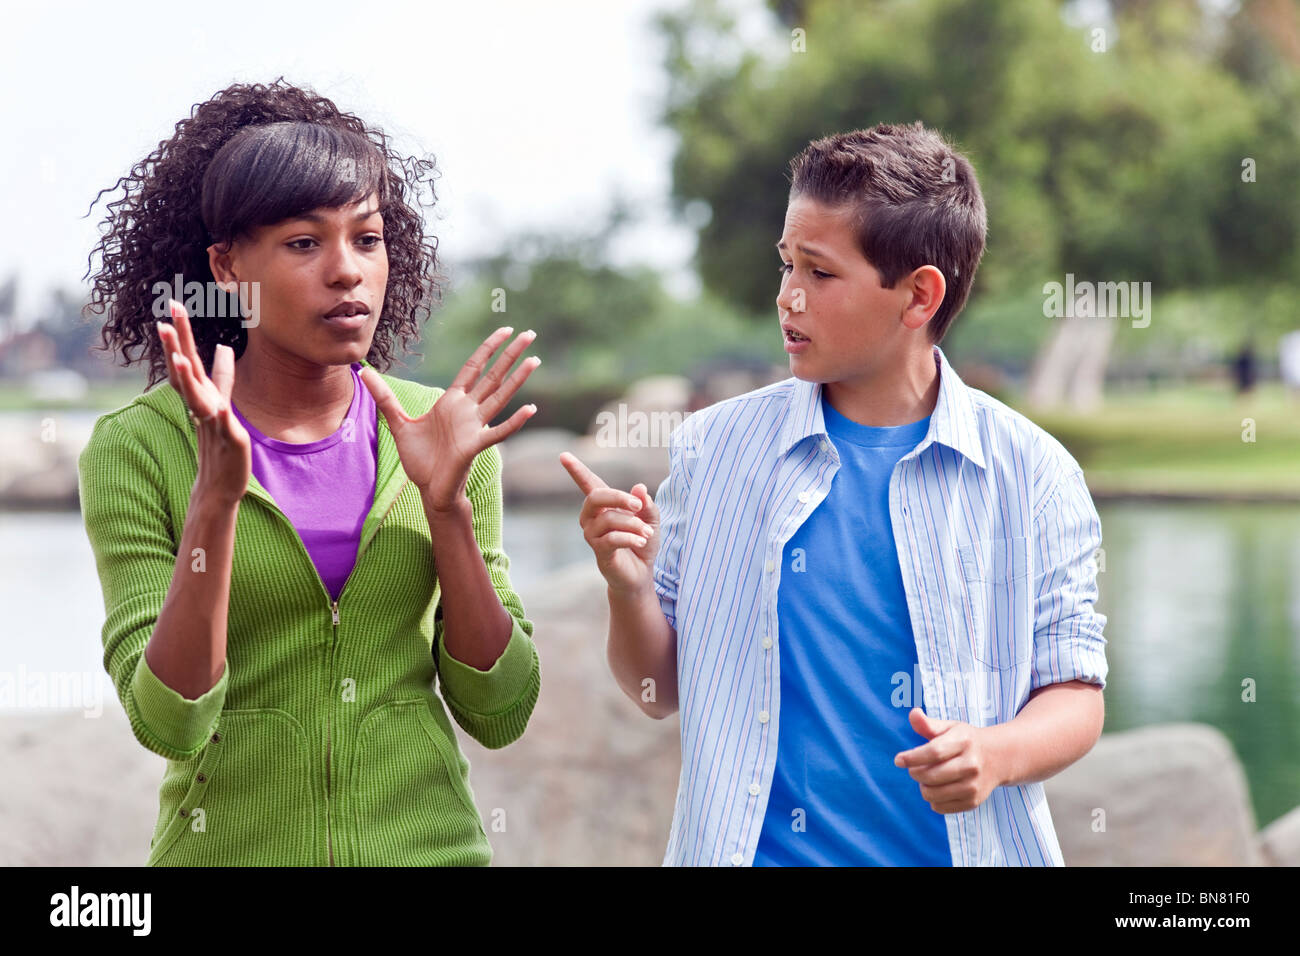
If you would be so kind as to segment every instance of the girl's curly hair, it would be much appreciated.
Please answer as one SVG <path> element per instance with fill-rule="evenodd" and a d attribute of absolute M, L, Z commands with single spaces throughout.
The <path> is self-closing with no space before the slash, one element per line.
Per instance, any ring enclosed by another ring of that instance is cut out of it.
<path fill-rule="evenodd" d="M 421 212 L 407 201 L 431 207 L 437 199 L 432 180 L 438 175 L 433 158 L 401 157 L 390 148 L 384 135 L 310 90 L 284 83 L 282 75 L 270 84 L 233 84 L 194 108 L 189 118 L 176 123 L 175 132 L 110 189 L 125 188 L 123 197 L 108 204 L 101 239 L 88 258 L 87 276 L 96 252 L 103 260 L 83 315 L 108 313 L 97 350 L 120 352 L 123 366 L 149 361 L 148 388 L 167 377 L 165 356 L 153 323 L 166 316 L 166 297 L 155 292 L 156 285 L 197 282 L 212 290 L 207 248 L 317 208 L 346 205 L 378 192 L 389 264 L 385 301 L 366 360 L 383 372 L 391 367 L 396 339 L 408 353 L 431 309 L 442 298 L 436 237 L 426 237 Z M 229 344 L 239 358 L 248 342 L 236 293 L 217 293 L 231 298 L 214 314 L 233 318 L 192 321 L 196 347 L 209 372 L 217 343 Z M 420 198 L 425 184 L 430 194 L 427 205 Z"/>

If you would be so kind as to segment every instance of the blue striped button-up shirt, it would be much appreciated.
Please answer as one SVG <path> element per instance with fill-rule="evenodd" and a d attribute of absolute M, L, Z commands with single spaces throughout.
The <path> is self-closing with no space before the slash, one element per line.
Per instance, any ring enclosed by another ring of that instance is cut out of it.
<path fill-rule="evenodd" d="M 918 658 L 917 674 L 896 674 L 891 698 L 903 711 L 923 704 L 928 716 L 985 726 L 1012 720 L 1038 687 L 1074 680 L 1106 685 L 1105 616 L 1094 610 L 1100 522 L 1078 464 L 1059 442 L 1026 418 L 981 391 L 963 385 L 938 346 L 932 348 L 941 383 L 927 434 L 894 468 L 888 493 L 892 526 Z M 778 589 L 785 543 L 827 495 L 840 461 L 823 423 L 819 385 L 791 378 L 694 412 L 674 433 L 670 445 L 671 472 L 655 495 L 661 514 L 661 542 L 654 569 L 654 586 L 667 621 L 676 631 L 682 764 L 665 865 L 750 865 L 759 839 L 775 767 L 780 720 Z M 1059 865 L 1063 863 L 1042 783 L 998 787 L 972 811 L 945 814 L 953 865 Z M 833 568 L 808 568 L 807 573 L 835 574 Z"/>

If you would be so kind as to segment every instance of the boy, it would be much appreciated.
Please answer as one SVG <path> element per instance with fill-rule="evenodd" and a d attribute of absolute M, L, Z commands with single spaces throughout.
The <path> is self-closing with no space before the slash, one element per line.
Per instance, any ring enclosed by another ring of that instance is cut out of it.
<path fill-rule="evenodd" d="M 937 345 L 966 301 L 986 241 L 985 209 L 973 168 L 949 143 L 920 125 L 885 125 L 815 141 L 793 160 L 789 204 L 778 249 L 782 262 L 778 312 L 793 377 L 695 412 L 674 434 L 657 507 L 642 484 L 627 493 L 607 487 L 571 454 L 560 459 L 587 495 L 579 520 L 608 585 L 610 667 L 623 690 L 654 718 L 681 711 L 682 768 L 665 865 L 1059 865 L 1063 862 L 1041 782 L 1088 753 L 1103 729 L 1105 616 L 1094 611 L 1100 524 L 1078 464 L 1057 441 L 1020 414 L 960 381 Z"/>

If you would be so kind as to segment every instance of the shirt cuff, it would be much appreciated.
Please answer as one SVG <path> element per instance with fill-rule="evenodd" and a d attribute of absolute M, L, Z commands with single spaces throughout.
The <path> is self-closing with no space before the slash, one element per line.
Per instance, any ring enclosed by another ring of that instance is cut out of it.
<path fill-rule="evenodd" d="M 1046 644 L 1035 659 L 1031 677 L 1031 691 L 1043 686 L 1077 680 L 1098 685 L 1105 690 L 1108 666 L 1104 648 L 1108 642 L 1100 636 L 1083 633 L 1074 633 L 1056 638 Z"/>
<path fill-rule="evenodd" d="M 192 754 L 203 745 L 213 730 L 224 704 L 229 668 L 227 663 L 218 682 L 208 691 L 196 699 L 189 699 L 164 683 L 148 666 L 146 656 L 142 652 L 132 679 L 132 692 L 139 720 L 147 732 L 168 749 Z"/>
<path fill-rule="evenodd" d="M 511 615 L 513 630 L 506 647 L 490 669 L 483 671 L 458 660 L 449 653 L 444 641 L 440 644 L 438 668 L 440 677 L 446 691 L 463 710 L 480 715 L 490 715 L 509 710 L 528 689 L 532 673 L 535 652 L 531 638 L 523 629 L 518 619 Z"/>

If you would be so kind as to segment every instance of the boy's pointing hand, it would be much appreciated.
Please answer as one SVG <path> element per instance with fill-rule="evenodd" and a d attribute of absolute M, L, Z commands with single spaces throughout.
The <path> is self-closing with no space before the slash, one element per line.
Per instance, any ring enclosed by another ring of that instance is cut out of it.
<path fill-rule="evenodd" d="M 898 754 L 895 759 L 896 766 L 907 768 L 910 775 L 920 784 L 922 796 L 938 814 L 970 811 L 980 805 L 1001 782 L 989 747 L 985 728 L 976 727 L 965 722 L 930 718 L 918 707 L 909 712 L 909 721 L 916 731 L 930 742 Z"/>
<path fill-rule="evenodd" d="M 658 545 L 659 513 L 644 484 L 638 483 L 629 494 L 610 487 L 575 456 L 566 452 L 560 455 L 560 462 L 586 496 L 579 518 L 587 542 L 596 555 L 598 566 L 611 590 L 635 593 L 651 585 L 654 561 Z"/>

